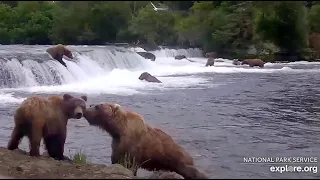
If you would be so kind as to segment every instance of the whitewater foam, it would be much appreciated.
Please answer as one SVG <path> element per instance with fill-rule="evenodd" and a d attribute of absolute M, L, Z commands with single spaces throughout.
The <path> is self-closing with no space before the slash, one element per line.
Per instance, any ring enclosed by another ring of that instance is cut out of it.
<path fill-rule="evenodd" d="M 211 87 L 215 84 L 207 82 L 209 77 L 200 76 L 201 73 L 291 73 L 312 72 L 318 72 L 318 69 L 296 69 L 287 66 L 303 64 L 307 62 L 283 63 L 274 64 L 270 63 L 266 63 L 264 68 L 255 67 L 251 68 L 246 65 L 237 66 L 232 64 L 232 60 L 220 58 L 216 59 L 215 66 L 205 67 L 207 58 L 193 56 L 201 56 L 201 51 L 196 49 L 180 50 L 173 50 L 163 49 L 152 52 L 157 55 L 155 63 L 145 59 L 133 52 L 123 53 L 118 53 L 112 50 L 106 51 L 102 47 L 101 49 L 86 51 L 88 53 L 75 53 L 77 57 L 75 61 L 70 61 L 66 59 L 67 68 L 55 61 L 51 61 L 45 62 L 49 69 L 52 68 L 59 72 L 54 75 L 61 79 L 63 85 L 55 86 L 39 86 L 33 85 L 29 87 L 10 89 L 10 91 L 20 91 L 48 93 L 59 92 L 75 92 L 92 94 L 101 93 L 130 95 L 137 93 L 144 93 L 148 90 L 158 89 L 160 90 L 184 88 L 205 87 Z M 144 82 L 137 78 L 145 71 L 155 76 L 164 83 L 161 84 Z M 174 60 L 174 54 L 187 54 L 188 59 L 195 61 L 191 62 L 185 59 L 179 60 Z M 143 48 L 131 48 L 132 51 L 143 51 Z M 39 66 L 39 64 L 29 62 L 29 66 Z M 26 74 L 30 73 L 28 68 L 23 68 Z M 22 63 L 28 64 L 28 61 Z M 41 75 L 45 72 L 39 72 Z M 41 70 L 41 68 L 32 68 L 37 69 Z M 7 89 L 1 89 L 4 91 Z"/>
<path fill-rule="evenodd" d="M 0 93 L 0 104 L 15 103 L 20 103 L 24 100 L 27 98 L 15 97 L 14 97 L 13 93 Z"/>
<path fill-rule="evenodd" d="M 80 81 L 80 78 L 77 82 L 56 86 L 38 86 L 27 88 L 18 89 L 20 90 L 30 92 L 40 92 L 44 93 L 61 92 L 72 92 L 94 94 L 106 93 L 109 94 L 115 94 L 130 95 L 138 93 L 148 93 L 144 90 L 156 90 L 154 89 L 164 90 L 184 88 L 203 87 L 212 87 L 213 83 L 208 83 L 209 79 L 198 75 L 200 73 L 296 73 L 316 71 L 311 69 L 307 70 L 303 69 L 294 69 L 286 66 L 278 69 L 264 68 L 255 67 L 251 68 L 246 66 L 218 66 L 204 67 L 203 60 L 204 58 L 189 58 L 197 62 L 190 62 L 187 60 L 182 60 L 178 61 L 171 58 L 158 58 L 157 62 L 146 61 L 145 66 L 146 70 L 115 69 L 108 73 L 101 71 L 99 75 L 89 77 L 84 75 Z M 138 79 L 141 73 L 145 72 L 146 71 L 155 76 L 164 83 L 149 83 Z M 77 72 L 78 75 L 80 71 L 77 65 L 73 62 L 69 62 L 71 71 Z M 220 63 L 233 63 L 229 59 Z"/>
<path fill-rule="evenodd" d="M 206 79 L 193 76 L 185 77 L 157 77 L 164 83 L 151 83 L 139 80 L 138 78 L 143 71 L 133 71 L 116 69 L 105 75 L 99 77 L 93 78 L 80 82 L 68 84 L 57 86 L 40 86 L 18 89 L 22 91 L 50 93 L 55 92 L 72 92 L 94 94 L 106 93 L 109 94 L 117 94 L 130 95 L 138 93 L 144 93 L 140 90 L 150 89 L 148 90 L 155 89 L 186 88 L 191 86 L 204 84 L 208 81 Z"/>
<path fill-rule="evenodd" d="M 140 47 L 133 47 L 128 49 L 134 52 L 147 52 L 147 51 Z"/>

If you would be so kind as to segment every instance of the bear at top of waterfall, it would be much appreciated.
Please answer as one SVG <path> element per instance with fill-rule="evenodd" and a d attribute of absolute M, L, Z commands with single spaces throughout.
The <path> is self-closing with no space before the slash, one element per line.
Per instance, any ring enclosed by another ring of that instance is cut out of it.
<path fill-rule="evenodd" d="M 60 62 L 63 66 L 67 67 L 66 63 L 62 60 L 62 58 L 64 55 L 71 59 L 73 59 L 73 57 L 72 52 L 63 45 L 61 44 L 59 44 L 53 47 L 48 48 L 46 51 L 48 53 L 52 56 L 52 58 Z"/>
<path fill-rule="evenodd" d="M 37 96 L 28 97 L 27 99 L 23 101 L 17 109 L 14 115 L 14 128 L 12 132 L 10 140 L 7 147 L 10 150 L 17 149 L 21 139 L 25 136 L 29 137 L 30 149 L 30 156 L 40 156 L 39 148 L 42 138 L 48 152 L 49 156 L 57 160 L 65 160 L 64 151 L 64 146 L 66 138 L 68 119 L 74 118 L 79 119 L 83 116 L 86 106 L 87 96 L 81 96 L 81 98 L 75 97 L 69 94 L 65 94 L 62 96 L 52 96 L 47 99 L 43 97 Z"/>
<path fill-rule="evenodd" d="M 172 171 L 181 175 L 186 179 L 200 179 L 207 178 L 205 174 L 201 172 L 195 167 L 193 159 L 189 154 L 168 135 L 160 129 L 149 126 L 139 114 L 132 111 L 125 110 L 117 104 L 103 103 L 104 104 L 91 105 L 85 111 L 84 116 L 90 125 L 99 127 L 109 133 L 112 138 L 112 149 L 111 160 L 112 164 L 119 163 L 125 158 L 129 158 L 130 162 L 134 162 L 140 167 L 150 171 L 157 170 Z M 134 174 L 136 175 L 138 169 L 134 169 Z"/>

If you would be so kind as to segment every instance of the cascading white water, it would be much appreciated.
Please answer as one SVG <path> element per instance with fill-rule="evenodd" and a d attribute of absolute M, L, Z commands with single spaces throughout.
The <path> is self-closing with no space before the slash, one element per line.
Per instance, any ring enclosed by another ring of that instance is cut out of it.
<path fill-rule="evenodd" d="M 68 67 L 66 68 L 58 62 L 51 59 L 49 55 L 45 51 L 45 47 L 35 46 L 22 47 L 15 46 L 13 51 L 10 46 L 2 46 L 0 53 L 0 88 L 12 88 L 25 87 L 49 85 L 58 85 L 76 82 L 80 80 L 84 80 L 93 77 L 99 76 L 108 72 L 114 69 L 127 69 L 132 70 L 142 68 L 145 66 L 145 59 L 140 56 L 136 53 L 120 47 L 108 46 L 101 47 L 101 46 L 90 47 L 78 46 L 72 46 L 68 48 L 71 49 L 75 56 L 74 61 L 69 61 L 64 59 Z"/>
<path fill-rule="evenodd" d="M 1 92 L 9 93 L 25 91 L 30 92 L 52 93 L 63 92 L 96 93 L 119 94 L 126 94 L 143 93 L 151 89 L 158 89 L 162 90 L 167 89 L 202 87 L 207 87 L 211 85 L 208 77 L 195 75 L 199 73 L 264 73 L 285 72 L 311 72 L 318 71 L 314 69 L 304 70 L 285 68 L 270 68 L 277 66 L 267 62 L 265 69 L 255 68 L 248 68 L 244 66 L 237 66 L 233 65 L 231 60 L 225 60 L 215 63 L 215 66 L 209 67 L 204 67 L 207 59 L 202 57 L 202 51 L 199 49 L 172 49 L 164 48 L 151 52 L 156 55 L 156 60 L 153 62 L 140 56 L 136 52 L 145 51 L 141 48 L 127 48 L 111 46 L 67 46 L 74 54 L 74 60 L 70 60 L 64 59 L 67 65 L 67 68 L 51 58 L 45 51 L 48 46 L 27 46 L 16 45 L 12 46 L 0 46 L 0 86 Z M 164 83 L 148 83 L 137 79 L 145 70 L 156 77 Z M 195 62 L 184 60 L 174 60 L 174 55 L 184 55 Z M 11 98 L 11 94 L 1 94 L 5 97 Z"/>
<path fill-rule="evenodd" d="M 161 48 L 161 50 L 151 51 L 156 57 L 175 57 L 177 55 L 184 55 L 188 58 L 189 57 L 203 57 L 203 53 L 201 49 L 197 48 L 179 49 L 175 49 Z"/>

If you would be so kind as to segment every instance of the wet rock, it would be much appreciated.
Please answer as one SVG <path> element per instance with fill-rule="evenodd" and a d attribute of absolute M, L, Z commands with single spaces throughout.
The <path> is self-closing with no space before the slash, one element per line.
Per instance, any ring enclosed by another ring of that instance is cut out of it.
<path fill-rule="evenodd" d="M 13 179 L 13 178 L 6 176 L 0 175 L 0 179 Z"/>
<path fill-rule="evenodd" d="M 15 149 L 14 151 L 21 154 L 26 155 L 30 154 L 29 153 L 23 150 L 19 149 Z"/>
<path fill-rule="evenodd" d="M 16 169 L 18 171 L 23 171 L 23 168 L 21 166 L 17 166 Z"/>
<path fill-rule="evenodd" d="M 122 174 L 128 176 L 133 176 L 133 172 L 130 170 L 126 168 L 119 164 L 113 164 L 108 167 L 102 169 L 101 171 L 112 174 L 112 173 L 115 174 Z"/>
<path fill-rule="evenodd" d="M 159 171 L 155 171 L 154 173 L 147 177 L 147 179 L 185 179 L 182 176 L 174 172 Z"/>
<path fill-rule="evenodd" d="M 0 147 L 0 174 L 13 178 L 18 178 L 31 179 L 29 178 L 42 179 L 44 178 L 49 179 L 62 179 L 60 178 L 67 179 L 108 179 L 129 179 L 133 178 L 133 173 L 129 170 L 120 165 L 111 165 L 85 164 L 78 164 L 70 163 L 63 161 L 58 161 L 44 156 L 36 157 L 32 157 L 28 155 L 22 154 L 20 150 L 11 151 Z"/>

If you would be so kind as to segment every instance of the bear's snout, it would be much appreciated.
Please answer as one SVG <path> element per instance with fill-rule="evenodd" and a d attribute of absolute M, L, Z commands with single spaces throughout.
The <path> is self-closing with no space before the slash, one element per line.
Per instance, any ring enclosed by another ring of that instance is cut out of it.
<path fill-rule="evenodd" d="M 90 108 L 93 108 L 93 106 L 95 110 L 97 110 L 102 107 L 103 107 L 103 104 L 92 104 L 91 103 Z"/>
<path fill-rule="evenodd" d="M 74 118 L 78 119 L 82 118 L 83 114 L 82 108 L 81 107 L 77 107 L 74 112 Z"/>
<path fill-rule="evenodd" d="M 77 115 L 76 116 L 75 115 L 76 119 L 80 119 L 83 115 L 84 114 L 79 112 L 75 114 Z"/>

